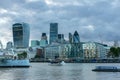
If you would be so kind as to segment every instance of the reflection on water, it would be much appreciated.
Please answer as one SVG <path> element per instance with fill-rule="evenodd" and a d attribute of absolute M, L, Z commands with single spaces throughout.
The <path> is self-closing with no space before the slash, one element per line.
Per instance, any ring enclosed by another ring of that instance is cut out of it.
<path fill-rule="evenodd" d="M 120 64 L 109 64 L 111 63 L 107 64 L 91 63 L 67 63 L 63 66 L 51 66 L 47 64 L 49 63 L 31 63 L 32 67 L 28 68 L 0 68 L 0 80 L 120 80 L 120 72 L 93 72 L 91 71 L 95 66 L 100 65 L 110 65 L 114 66 L 113 65 L 117 66 Z"/>

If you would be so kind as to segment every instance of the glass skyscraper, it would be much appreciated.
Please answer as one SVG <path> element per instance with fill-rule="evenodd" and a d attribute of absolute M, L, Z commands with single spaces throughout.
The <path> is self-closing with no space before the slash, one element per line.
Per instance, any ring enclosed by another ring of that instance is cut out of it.
<path fill-rule="evenodd" d="M 40 46 L 42 47 L 46 47 L 48 43 L 48 42 L 47 38 L 46 33 L 42 33 L 41 39 L 40 42 Z"/>
<path fill-rule="evenodd" d="M 75 31 L 73 37 L 73 43 L 80 43 L 80 39 L 79 35 L 77 31 Z"/>
<path fill-rule="evenodd" d="M 26 23 L 17 23 L 13 24 L 12 30 L 13 32 L 13 37 L 14 47 L 17 48 L 25 48 L 29 47 L 29 40 L 30 32 L 30 28 L 28 24 Z"/>
<path fill-rule="evenodd" d="M 57 40 L 58 36 L 58 23 L 50 23 L 50 33 L 49 42 L 50 44 L 55 41 Z"/>
<path fill-rule="evenodd" d="M 68 57 L 71 58 L 76 58 L 74 59 L 79 58 L 83 58 L 82 46 L 80 42 L 80 38 L 78 32 L 76 30 L 73 35 L 70 33 L 69 34 L 69 40 L 71 44 L 71 52 Z"/>

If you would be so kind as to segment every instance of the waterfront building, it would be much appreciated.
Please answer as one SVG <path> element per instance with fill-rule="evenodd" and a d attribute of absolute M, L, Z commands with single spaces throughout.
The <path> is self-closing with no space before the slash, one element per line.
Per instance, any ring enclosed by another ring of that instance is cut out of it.
<path fill-rule="evenodd" d="M 6 48 L 7 50 L 13 48 L 13 46 L 12 42 L 8 41 L 10 42 L 7 42 Z"/>
<path fill-rule="evenodd" d="M 66 42 L 68 41 L 64 42 L 63 44 L 55 42 L 51 44 L 50 44 L 46 47 L 45 48 L 45 58 L 48 59 L 53 59 L 58 58 L 63 60 L 66 59 L 70 58 L 70 59 L 74 57 L 70 57 L 72 48 L 72 45 L 68 42 L 70 41 Z"/>
<path fill-rule="evenodd" d="M 45 48 L 45 59 L 54 59 L 59 58 L 59 45 L 61 44 L 54 42 L 51 44 L 50 44 L 46 47 Z"/>
<path fill-rule="evenodd" d="M 41 59 L 45 58 L 44 57 L 43 49 L 41 48 L 36 48 L 36 53 L 35 58 Z"/>
<path fill-rule="evenodd" d="M 58 23 L 50 23 L 50 33 L 49 40 L 49 44 L 51 44 L 51 43 L 56 41 L 58 36 Z"/>
<path fill-rule="evenodd" d="M 83 44 L 83 48 L 84 58 L 89 59 L 96 59 L 94 58 L 101 59 L 106 59 L 107 57 L 107 53 L 109 52 L 110 48 L 110 47 L 104 44 L 99 43 L 95 42 L 86 42 L 84 43 Z"/>
<path fill-rule="evenodd" d="M 68 59 L 70 54 L 71 54 L 71 49 L 72 47 L 70 43 L 63 43 L 65 44 L 61 44 L 59 47 L 59 58 L 65 60 L 63 59 Z"/>
<path fill-rule="evenodd" d="M 26 23 L 17 23 L 13 24 L 12 30 L 13 32 L 13 37 L 14 47 L 17 48 L 28 48 L 29 46 L 29 40 L 30 32 L 30 28 L 28 24 Z"/>
<path fill-rule="evenodd" d="M 31 40 L 31 47 L 40 46 L 40 42 L 37 40 Z"/>

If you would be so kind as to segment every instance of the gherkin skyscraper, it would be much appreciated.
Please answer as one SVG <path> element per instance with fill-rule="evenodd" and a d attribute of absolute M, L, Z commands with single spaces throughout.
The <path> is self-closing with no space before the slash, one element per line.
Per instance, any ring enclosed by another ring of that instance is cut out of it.
<path fill-rule="evenodd" d="M 80 43 L 80 39 L 79 35 L 77 31 L 75 31 L 73 37 L 73 43 Z"/>

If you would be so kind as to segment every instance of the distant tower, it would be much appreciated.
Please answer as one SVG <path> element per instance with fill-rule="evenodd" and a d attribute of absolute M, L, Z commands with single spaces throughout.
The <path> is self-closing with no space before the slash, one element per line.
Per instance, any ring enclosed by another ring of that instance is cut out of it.
<path fill-rule="evenodd" d="M 14 47 L 13 46 L 12 42 L 7 42 L 7 44 L 6 49 L 10 49 Z"/>
<path fill-rule="evenodd" d="M 69 34 L 69 43 L 72 43 L 73 39 L 73 35 L 70 33 Z"/>
<path fill-rule="evenodd" d="M 64 39 L 64 34 L 58 34 L 58 40 L 57 41 L 61 43 L 63 43 Z"/>
<path fill-rule="evenodd" d="M 49 40 L 50 38 L 49 42 L 50 44 L 55 41 L 57 40 L 58 34 L 58 23 L 50 23 L 50 36 Z"/>
<path fill-rule="evenodd" d="M 13 33 L 13 37 L 14 47 L 17 48 L 28 48 L 29 46 L 29 40 L 30 32 L 30 28 L 28 24 L 26 23 L 16 23 L 14 24 L 13 25 L 13 29 L 12 27 Z"/>
<path fill-rule="evenodd" d="M 47 40 L 47 38 L 46 33 L 42 33 L 41 39 Z"/>
<path fill-rule="evenodd" d="M 46 33 L 42 33 L 41 39 L 40 42 L 40 46 L 43 47 L 47 46 L 48 42 L 47 38 Z"/>

